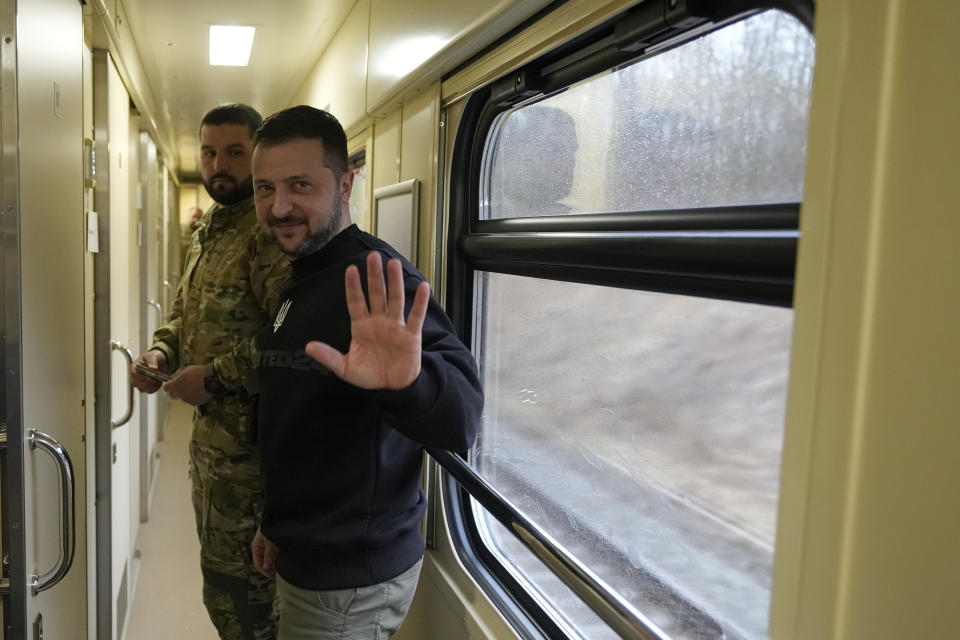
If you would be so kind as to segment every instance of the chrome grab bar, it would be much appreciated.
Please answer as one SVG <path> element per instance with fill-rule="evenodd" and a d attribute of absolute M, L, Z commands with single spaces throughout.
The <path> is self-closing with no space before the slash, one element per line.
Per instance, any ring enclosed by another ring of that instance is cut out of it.
<path fill-rule="evenodd" d="M 125 424 L 129 421 L 133 414 L 134 396 L 134 388 L 129 378 L 133 362 L 133 355 L 129 348 L 123 344 L 115 340 L 110 341 L 111 350 L 120 351 L 125 357 L 127 361 L 128 393 L 128 402 L 127 411 L 121 419 L 112 422 L 112 428 L 115 429 Z"/>
<path fill-rule="evenodd" d="M 56 585 L 68 572 L 74 559 L 76 531 L 75 510 L 75 487 L 73 467 L 70 457 L 59 442 L 47 434 L 31 429 L 28 434 L 27 440 L 31 449 L 41 448 L 52 456 L 57 464 L 60 478 L 62 505 L 62 541 L 59 561 L 55 567 L 41 576 L 30 576 L 33 596 Z"/>
<path fill-rule="evenodd" d="M 426 448 L 427 453 L 485 509 L 510 531 L 526 546 L 621 637 L 631 640 L 667 640 L 668 636 L 657 626 L 628 602 L 615 593 L 613 589 L 542 529 L 527 518 L 501 494 L 488 483 L 461 458 L 451 452 Z"/>
<path fill-rule="evenodd" d="M 147 305 L 157 310 L 158 314 L 158 322 L 162 322 L 163 318 L 163 311 L 162 307 L 160 303 L 152 299 L 147 299 Z"/>

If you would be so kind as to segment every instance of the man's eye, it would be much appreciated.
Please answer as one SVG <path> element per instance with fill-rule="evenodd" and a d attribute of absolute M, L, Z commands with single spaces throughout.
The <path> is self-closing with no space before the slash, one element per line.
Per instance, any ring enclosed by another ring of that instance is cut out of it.
<path fill-rule="evenodd" d="M 272 188 L 267 185 L 260 185 L 256 187 L 257 195 L 263 196 L 272 193 Z"/>

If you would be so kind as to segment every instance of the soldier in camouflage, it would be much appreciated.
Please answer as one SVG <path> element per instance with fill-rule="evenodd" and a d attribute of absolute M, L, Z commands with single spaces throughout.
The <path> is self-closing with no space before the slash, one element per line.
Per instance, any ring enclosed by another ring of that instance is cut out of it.
<path fill-rule="evenodd" d="M 190 445 L 192 496 L 200 542 L 204 603 L 222 640 L 263 640 L 275 638 L 277 616 L 274 605 L 275 584 L 254 570 L 249 546 L 257 530 L 262 502 L 254 404 L 256 365 L 255 334 L 271 317 L 289 273 L 289 262 L 271 238 L 261 233 L 252 198 L 251 165 L 252 137 L 262 118 L 251 107 L 236 104 L 217 107 L 205 115 L 200 128 L 201 172 L 206 190 L 217 203 L 201 217 L 190 242 L 181 281 L 169 322 L 154 333 L 152 348 L 135 360 L 132 381 L 139 390 L 151 393 L 160 388 L 160 383 L 135 371 L 136 364 L 177 374 L 162 387 L 172 397 L 196 406 Z"/>

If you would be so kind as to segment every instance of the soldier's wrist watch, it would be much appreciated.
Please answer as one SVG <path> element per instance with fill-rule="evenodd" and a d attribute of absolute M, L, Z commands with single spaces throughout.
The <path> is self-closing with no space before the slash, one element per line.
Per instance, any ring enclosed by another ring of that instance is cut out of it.
<path fill-rule="evenodd" d="M 225 386 L 217 375 L 214 366 L 211 364 L 206 367 L 204 378 L 204 387 L 207 392 L 214 396 L 221 396 L 226 394 L 227 390 Z"/>

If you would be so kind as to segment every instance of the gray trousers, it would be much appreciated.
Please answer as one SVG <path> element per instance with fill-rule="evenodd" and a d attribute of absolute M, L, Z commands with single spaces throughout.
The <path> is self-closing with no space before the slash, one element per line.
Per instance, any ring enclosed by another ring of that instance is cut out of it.
<path fill-rule="evenodd" d="M 408 611 L 416 589 L 423 561 L 422 557 L 414 566 L 392 579 L 365 587 L 327 591 L 318 591 L 299 588 L 290 584 L 277 574 L 277 590 L 280 602 L 279 640 L 385 640 L 398 631 Z"/>

